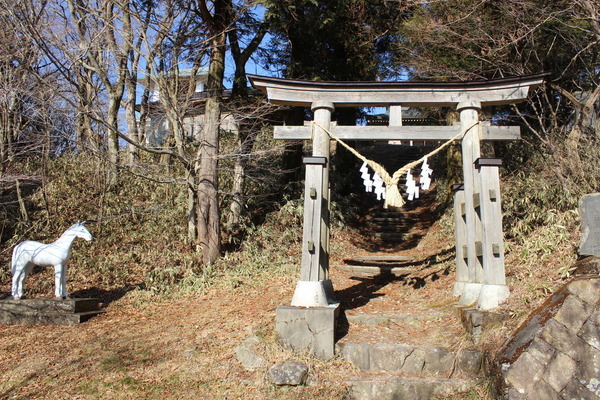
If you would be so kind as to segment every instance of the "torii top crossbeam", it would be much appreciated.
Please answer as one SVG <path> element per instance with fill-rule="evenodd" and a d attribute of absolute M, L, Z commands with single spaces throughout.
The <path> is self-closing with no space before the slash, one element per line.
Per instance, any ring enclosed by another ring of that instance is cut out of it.
<path fill-rule="evenodd" d="M 297 80 L 248 75 L 252 85 L 259 90 L 266 93 L 271 103 L 299 106 L 308 106 L 317 101 L 324 101 L 332 103 L 337 107 L 381 106 L 400 103 L 404 106 L 454 106 L 461 102 L 470 101 L 479 102 L 482 107 L 494 105 L 511 104 L 524 101 L 530 90 L 540 85 L 547 73 L 480 81 L 450 82 L 333 82 Z"/>

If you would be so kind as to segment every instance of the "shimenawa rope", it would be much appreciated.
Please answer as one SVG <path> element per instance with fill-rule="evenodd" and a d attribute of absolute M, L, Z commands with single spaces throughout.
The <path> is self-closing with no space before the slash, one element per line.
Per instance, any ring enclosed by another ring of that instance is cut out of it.
<path fill-rule="evenodd" d="M 386 192 L 384 208 L 388 208 L 388 206 L 397 207 L 402 207 L 405 203 L 398 189 L 398 183 L 403 174 L 421 163 L 427 158 L 432 157 L 460 137 L 464 136 L 472 128 L 479 124 L 479 120 L 475 122 L 461 131 L 443 144 L 426 155 L 417 160 L 407 164 L 396 171 L 390 176 L 383 166 L 376 162 L 368 159 L 343 141 L 329 130 L 316 121 L 312 121 L 312 129 L 311 136 L 314 136 L 314 127 L 317 126 L 327 133 L 330 137 L 338 142 L 352 153 L 358 158 L 369 165 L 383 180 L 386 186 Z"/>

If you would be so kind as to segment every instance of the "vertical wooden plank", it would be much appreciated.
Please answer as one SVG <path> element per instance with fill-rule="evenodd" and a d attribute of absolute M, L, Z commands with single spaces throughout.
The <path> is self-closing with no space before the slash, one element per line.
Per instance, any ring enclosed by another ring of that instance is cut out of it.
<path fill-rule="evenodd" d="M 329 236 L 330 222 L 329 211 L 330 207 L 329 188 L 329 171 L 328 166 L 323 169 L 322 177 L 321 198 L 320 206 L 322 214 L 319 247 L 323 253 L 319 258 L 319 266 L 317 274 L 319 280 L 325 280 L 329 279 Z M 317 124 L 313 127 L 313 156 L 320 156 L 325 157 L 328 164 L 330 157 L 330 137 L 324 129 L 330 129 L 331 123 L 331 115 L 334 109 L 333 104 L 329 102 L 314 102 L 311 108 L 314 113 L 314 120 Z"/>
<path fill-rule="evenodd" d="M 481 309 L 490 309 L 496 307 L 509 296 L 509 289 L 506 285 L 504 257 L 504 245 L 502 225 L 501 197 L 500 190 L 499 167 L 502 161 L 498 159 L 477 159 L 476 164 L 481 182 L 481 213 L 483 224 L 483 236 L 482 240 L 483 258 L 483 286 L 477 303 Z"/>
<path fill-rule="evenodd" d="M 319 271 L 320 259 L 323 253 L 320 239 L 321 237 L 321 228 L 322 210 L 321 206 L 322 196 L 322 177 L 323 165 L 306 165 L 304 208 L 303 231 L 302 257 L 301 274 L 300 279 L 304 281 L 319 281 Z"/>
<path fill-rule="evenodd" d="M 401 126 L 403 125 L 402 120 L 402 106 L 399 104 L 391 104 L 389 107 L 389 126 Z"/>
<path fill-rule="evenodd" d="M 466 242 L 467 233 L 465 215 L 463 212 L 465 206 L 464 185 L 460 184 L 453 187 L 454 197 L 454 215 L 455 227 L 456 271 L 455 283 L 453 290 L 453 296 L 461 296 L 464 290 L 464 286 L 468 281 L 467 248 L 467 240 Z"/>
<path fill-rule="evenodd" d="M 481 260 L 477 255 L 477 242 L 481 243 L 482 229 L 480 216 L 475 206 L 476 197 L 480 192 L 480 182 L 476 174 L 474 162 L 480 155 L 480 128 L 478 124 L 466 132 L 462 141 L 462 154 L 464 185 L 467 257 L 468 279 L 464 286 L 460 301 L 463 304 L 469 304 L 477 301 L 483 280 L 483 271 Z M 460 123 L 463 129 L 467 128 L 479 119 L 479 111 L 481 107 L 479 102 L 460 102 L 457 107 L 460 114 Z"/>

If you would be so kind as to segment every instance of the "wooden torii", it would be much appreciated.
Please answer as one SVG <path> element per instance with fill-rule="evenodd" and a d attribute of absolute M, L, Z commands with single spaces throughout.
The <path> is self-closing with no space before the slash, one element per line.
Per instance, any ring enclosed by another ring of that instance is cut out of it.
<path fill-rule="evenodd" d="M 291 302 L 291 307 L 330 307 L 334 304 L 333 289 L 329 276 L 329 167 L 330 132 L 342 140 L 391 140 L 446 141 L 465 131 L 461 139 L 464 183 L 455 190 L 456 256 L 457 269 L 454 295 L 459 296 L 462 304 L 476 303 L 480 309 L 494 308 L 508 297 L 509 291 L 505 281 L 504 251 L 498 168 L 502 160 L 481 158 L 480 141 L 520 140 L 519 126 L 493 126 L 488 123 L 477 124 L 483 107 L 518 103 L 526 100 L 530 91 L 542 84 L 546 73 L 493 80 L 458 82 L 325 82 L 284 79 L 251 75 L 249 79 L 254 87 L 266 94 L 271 103 L 285 105 L 310 107 L 314 113 L 314 126 L 276 126 L 274 132 L 275 139 L 312 140 L 312 157 L 305 157 L 306 171 L 301 277 Z M 453 126 L 402 126 L 401 107 L 456 107 L 460 114 L 460 124 Z M 332 112 L 339 107 L 390 107 L 389 126 L 339 126 L 331 121 Z"/>

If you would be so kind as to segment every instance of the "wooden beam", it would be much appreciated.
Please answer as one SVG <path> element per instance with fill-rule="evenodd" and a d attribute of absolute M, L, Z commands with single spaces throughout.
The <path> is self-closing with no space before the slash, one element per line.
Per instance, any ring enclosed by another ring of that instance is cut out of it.
<path fill-rule="evenodd" d="M 253 75 L 249 75 L 249 79 L 255 88 L 267 94 L 269 101 L 278 104 L 301 106 L 308 106 L 317 101 L 331 102 L 336 107 L 387 106 L 394 104 L 416 107 L 421 106 L 454 106 L 462 102 L 480 102 L 482 107 L 486 106 L 518 103 L 525 100 L 532 89 L 542 84 L 547 74 L 537 74 L 482 81 L 450 82 L 336 82 L 308 81 L 276 78 Z"/>
<path fill-rule="evenodd" d="M 406 140 L 429 141 L 442 141 L 449 140 L 460 132 L 461 126 L 455 126 L 340 126 L 332 125 L 330 129 L 334 135 L 343 140 Z M 520 127 L 516 126 L 487 126 L 483 125 L 481 140 L 490 141 L 511 141 L 520 139 Z M 307 140 L 311 139 L 311 126 L 274 126 L 274 138 L 288 140 Z"/>

